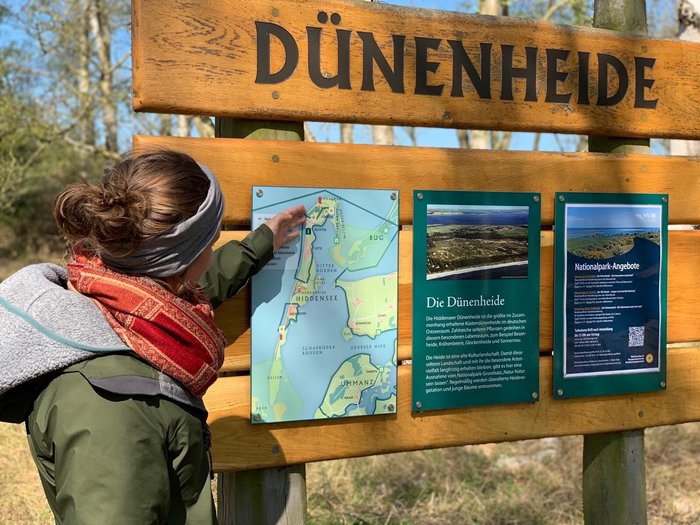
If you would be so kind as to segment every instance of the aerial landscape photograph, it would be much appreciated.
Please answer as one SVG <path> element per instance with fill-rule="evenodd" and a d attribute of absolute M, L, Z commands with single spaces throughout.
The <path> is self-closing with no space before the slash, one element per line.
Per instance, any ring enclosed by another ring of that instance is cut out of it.
<path fill-rule="evenodd" d="M 650 243 L 660 245 L 661 212 L 658 206 L 568 205 L 567 210 L 567 252 L 586 259 L 606 259 L 616 257 L 631 252 L 635 245 Z"/>
<path fill-rule="evenodd" d="M 516 278 L 528 278 L 528 207 L 522 206 L 448 205 L 427 205 L 427 271 L 426 275 L 428 280 L 478 280 Z"/>

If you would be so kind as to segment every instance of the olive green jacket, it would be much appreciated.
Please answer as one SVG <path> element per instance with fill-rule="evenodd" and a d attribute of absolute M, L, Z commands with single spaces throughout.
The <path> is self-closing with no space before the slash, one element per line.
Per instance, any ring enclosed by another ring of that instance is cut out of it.
<path fill-rule="evenodd" d="M 210 466 L 208 458 L 208 430 L 205 425 L 206 411 L 198 400 L 185 398 L 162 374 L 132 354 L 116 354 L 89 359 L 70 366 L 51 381 L 37 397 L 26 423 L 30 446 L 48 500 L 58 524 L 216 524 L 210 481 Z M 264 225 L 242 241 L 228 243 L 214 253 L 212 266 L 201 282 L 216 307 L 237 292 L 272 256 L 272 232 Z"/>

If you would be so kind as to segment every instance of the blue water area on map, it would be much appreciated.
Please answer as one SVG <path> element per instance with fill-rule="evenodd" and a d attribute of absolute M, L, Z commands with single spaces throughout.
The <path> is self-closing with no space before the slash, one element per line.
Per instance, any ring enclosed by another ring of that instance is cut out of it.
<path fill-rule="evenodd" d="M 446 225 L 528 225 L 528 208 L 526 208 L 510 211 L 469 212 L 449 213 L 427 213 L 427 226 Z"/>
<path fill-rule="evenodd" d="M 333 224 L 329 218 L 323 225 L 314 227 L 315 240 L 313 252 L 317 275 L 322 281 L 309 301 L 298 308 L 297 320 L 290 323 L 286 332 L 286 341 L 282 348 L 284 366 L 293 387 L 304 401 L 304 407 L 298 419 L 313 419 L 322 402 L 331 379 L 342 363 L 357 354 L 370 354 L 372 364 L 377 367 L 389 366 L 393 368 L 387 384 L 365 390 L 359 404 L 372 414 L 377 399 L 387 399 L 396 392 L 396 368 L 393 362 L 397 329 L 386 331 L 375 338 L 353 335 L 348 342 L 342 337 L 348 318 L 348 308 L 344 290 L 334 284 L 339 277 L 344 281 L 355 281 L 368 277 L 388 274 L 397 271 L 398 239 L 394 240 L 376 267 L 353 272 L 337 265 L 329 253 L 337 234 Z M 254 277 L 252 289 L 252 364 L 272 359 L 278 338 L 277 326 L 282 319 L 295 284 L 294 278 L 299 259 L 299 240 L 291 246 L 281 249 L 273 260 Z M 387 191 L 373 192 L 361 190 L 357 193 L 344 190 L 341 196 L 349 196 L 341 203 L 344 222 L 352 227 L 373 230 L 383 225 L 393 203 Z M 311 192 L 306 189 L 294 189 L 264 188 L 264 200 L 254 200 L 254 216 L 271 215 L 299 202 L 305 203 L 307 210 L 314 206 L 319 196 L 329 196 L 325 191 Z M 302 195 L 310 192 L 306 198 L 265 208 L 265 202 L 288 201 L 292 192 Z M 265 388 L 267 378 L 253 376 L 253 396 L 257 388 Z M 388 225 L 391 238 L 397 235 L 398 225 Z M 350 195 L 356 197 L 361 206 L 351 205 Z"/>

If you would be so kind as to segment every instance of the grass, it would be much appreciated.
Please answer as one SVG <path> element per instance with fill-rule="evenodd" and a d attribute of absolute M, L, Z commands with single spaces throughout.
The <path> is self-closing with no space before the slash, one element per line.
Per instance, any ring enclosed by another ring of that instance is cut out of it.
<path fill-rule="evenodd" d="M 32 524 L 37 525 L 54 524 L 53 516 L 44 497 L 39 478 L 30 454 L 23 425 L 0 424 L 0 524 L 24 525 Z"/>
<path fill-rule="evenodd" d="M 308 464 L 307 470 L 308 524 L 315 525 L 570 525 L 582 523 L 581 484 L 582 438 L 575 436 L 518 442 L 461 447 Z M 646 430 L 646 470 L 649 525 L 696 525 L 700 520 L 700 423 L 683 424 Z M 23 425 L 0 424 L 0 524 L 25 525 L 47 525 L 53 522 L 28 450 Z"/>

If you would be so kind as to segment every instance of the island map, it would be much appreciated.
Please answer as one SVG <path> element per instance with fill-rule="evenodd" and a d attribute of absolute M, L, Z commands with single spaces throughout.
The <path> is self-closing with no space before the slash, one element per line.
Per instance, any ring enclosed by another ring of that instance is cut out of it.
<path fill-rule="evenodd" d="M 301 229 L 299 238 L 276 252 L 274 257 L 252 280 L 251 357 L 251 422 L 267 423 L 394 413 L 396 409 L 397 326 L 398 318 L 398 192 L 389 190 L 365 190 L 260 186 L 253 188 L 253 228 L 258 226 L 279 212 L 299 204 L 305 204 L 307 218 Z"/>

